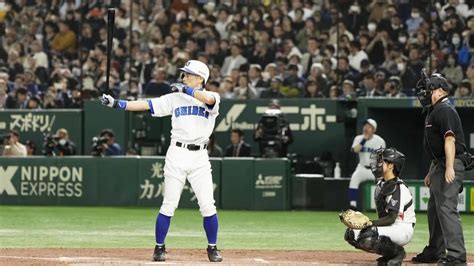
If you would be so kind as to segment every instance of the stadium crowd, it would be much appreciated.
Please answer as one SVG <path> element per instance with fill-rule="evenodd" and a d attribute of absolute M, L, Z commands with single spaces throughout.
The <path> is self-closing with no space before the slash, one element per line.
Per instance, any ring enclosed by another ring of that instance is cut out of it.
<path fill-rule="evenodd" d="M 143 1 L 97 0 L 7 0 L 0 8 L 0 108 L 46 109 L 51 108 L 80 108 L 84 99 L 96 97 L 105 85 L 107 24 L 106 16 L 108 7 L 116 7 L 116 18 L 110 86 L 117 97 L 130 98 L 158 96 L 170 92 L 169 84 L 178 78 L 178 68 L 191 58 L 201 60 L 210 66 L 211 76 L 206 89 L 219 92 L 224 99 L 243 99 L 296 97 L 346 99 L 362 97 L 401 97 L 412 96 L 422 67 L 444 74 L 454 89 L 453 94 L 458 97 L 471 97 L 474 79 L 474 4 L 459 0 L 431 1 L 387 0 L 332 1 L 326 0 L 252 0 L 147 0 Z"/>

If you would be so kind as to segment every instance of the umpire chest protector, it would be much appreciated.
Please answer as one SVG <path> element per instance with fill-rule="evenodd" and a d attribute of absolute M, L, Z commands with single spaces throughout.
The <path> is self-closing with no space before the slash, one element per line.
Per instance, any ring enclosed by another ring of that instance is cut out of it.
<path fill-rule="evenodd" d="M 444 140 L 447 135 L 452 135 L 456 138 L 455 145 L 456 155 L 463 154 L 465 150 L 465 141 L 460 118 L 453 105 L 450 104 L 447 97 L 441 99 L 431 107 L 428 114 L 425 119 L 424 140 L 425 151 L 433 157 L 433 159 L 441 159 L 445 157 L 444 146 Z"/>
<path fill-rule="evenodd" d="M 401 202 L 400 194 L 400 186 L 402 185 L 406 186 L 402 180 L 397 178 L 387 181 L 380 180 L 377 184 L 375 191 L 375 197 L 376 210 L 380 219 L 388 215 L 388 210 L 390 209 L 394 210 L 399 211 Z M 412 204 L 411 200 L 405 207 L 404 205 L 404 211 Z"/>

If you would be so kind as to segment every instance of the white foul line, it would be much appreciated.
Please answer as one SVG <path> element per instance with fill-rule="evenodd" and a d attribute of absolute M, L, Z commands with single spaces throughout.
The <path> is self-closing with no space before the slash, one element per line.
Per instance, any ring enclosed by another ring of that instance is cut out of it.
<path fill-rule="evenodd" d="M 255 262 L 269 264 L 270 262 L 263 259 L 258 258 L 254 258 L 254 260 Z"/>

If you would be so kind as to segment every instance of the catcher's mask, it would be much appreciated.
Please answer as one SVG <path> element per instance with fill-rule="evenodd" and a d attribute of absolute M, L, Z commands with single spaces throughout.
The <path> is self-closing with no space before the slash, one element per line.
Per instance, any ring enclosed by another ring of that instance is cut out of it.
<path fill-rule="evenodd" d="M 399 176 L 403 168 L 405 160 L 405 155 L 394 148 L 381 148 L 376 150 L 372 153 L 370 157 L 371 161 L 370 166 L 372 172 L 377 179 L 383 178 L 383 161 L 390 163 L 394 165 L 394 175 Z"/>
<path fill-rule="evenodd" d="M 437 73 L 433 73 L 430 78 L 426 73 L 426 70 L 423 68 L 421 72 L 421 79 L 416 83 L 417 96 L 422 106 L 431 106 L 431 98 L 433 91 L 439 88 L 449 92 L 450 88 L 448 83 L 446 79 L 441 74 Z"/>

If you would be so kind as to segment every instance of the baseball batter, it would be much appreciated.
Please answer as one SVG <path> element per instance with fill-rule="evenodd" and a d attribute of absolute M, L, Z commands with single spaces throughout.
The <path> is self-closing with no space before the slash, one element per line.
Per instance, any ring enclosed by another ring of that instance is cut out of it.
<path fill-rule="evenodd" d="M 382 148 L 375 151 L 372 157 L 371 170 L 374 176 L 380 179 L 377 184 L 374 197 L 378 216 L 377 220 L 369 221 L 368 226 L 364 230 L 347 229 L 344 237 L 347 242 L 359 249 L 378 254 L 383 256 L 378 259 L 379 265 L 401 265 L 406 253 L 405 252 L 403 246 L 409 243 L 412 238 L 416 221 L 413 198 L 408 188 L 399 176 L 404 164 L 405 156 L 394 148 L 390 148 L 384 149 Z"/>
<path fill-rule="evenodd" d="M 359 162 L 356 168 L 351 177 L 349 188 L 349 198 L 351 207 L 357 208 L 357 204 L 359 185 L 363 182 L 369 180 L 374 180 L 374 176 L 371 171 L 370 164 L 370 157 L 371 153 L 380 148 L 385 148 L 386 146 L 385 141 L 379 136 L 375 133 L 377 129 L 377 124 L 375 120 L 371 119 L 367 119 L 363 125 L 363 134 L 357 135 L 354 139 L 351 149 L 353 152 L 358 154 L 359 158 Z"/>
<path fill-rule="evenodd" d="M 128 101 L 115 99 L 109 95 L 103 95 L 101 100 L 104 105 L 128 111 L 150 111 L 152 116 L 159 117 L 172 115 L 171 143 L 166 155 L 164 170 L 164 199 L 157 218 L 155 234 L 156 244 L 153 256 L 153 261 L 165 261 L 165 239 L 170 225 L 170 221 L 178 205 L 183 188 L 187 178 L 197 198 L 203 220 L 203 224 L 208 241 L 207 253 L 210 262 L 219 262 L 223 260 L 216 247 L 218 226 L 218 221 L 213 193 L 213 184 L 211 172 L 211 166 L 207 152 L 207 145 L 209 137 L 213 131 L 216 117 L 218 116 L 220 98 L 219 94 L 207 91 L 203 88 L 209 77 L 209 70 L 206 64 L 196 60 L 189 60 L 181 70 L 181 76 L 183 83 L 171 83 L 172 90 L 179 93 L 171 93 L 158 98 L 147 100 Z"/>

